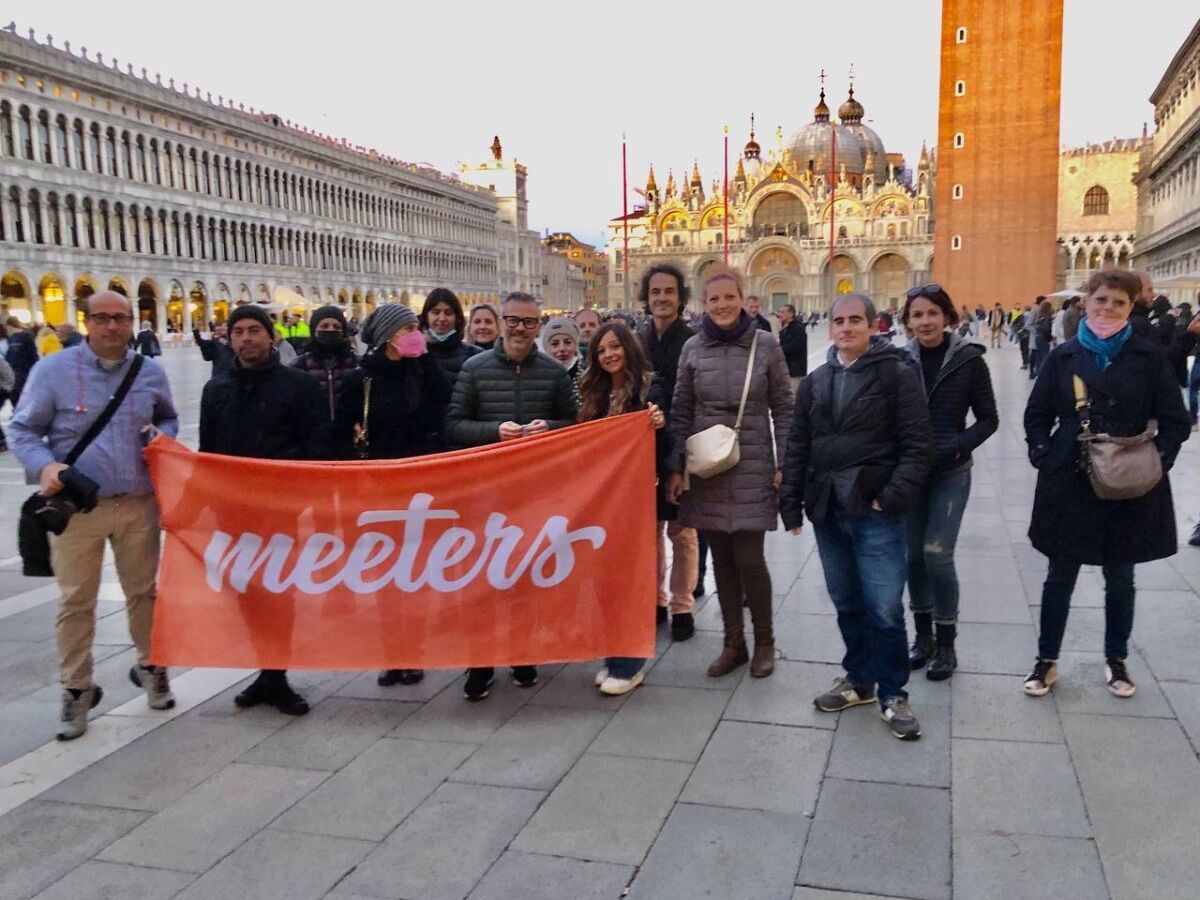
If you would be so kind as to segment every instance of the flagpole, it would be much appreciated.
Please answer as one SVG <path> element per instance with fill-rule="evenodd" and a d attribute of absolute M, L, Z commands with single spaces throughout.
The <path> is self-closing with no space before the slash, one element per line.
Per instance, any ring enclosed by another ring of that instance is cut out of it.
<path fill-rule="evenodd" d="M 723 194 L 723 221 L 724 233 L 723 237 L 724 263 L 728 267 L 729 257 L 729 227 L 728 204 L 729 160 L 729 152 L 728 125 L 724 125 L 724 171 Z"/>
<path fill-rule="evenodd" d="M 623 132 L 622 137 L 622 199 L 623 221 L 623 283 L 624 309 L 630 309 L 629 256 L 628 188 L 627 183 L 627 158 L 626 137 Z"/>
<path fill-rule="evenodd" d="M 835 234 L 836 196 L 837 176 L 836 171 L 836 131 L 831 114 L 830 118 L 831 138 L 831 166 L 830 181 L 831 185 L 830 198 L 830 223 L 829 268 L 831 279 L 832 293 L 836 293 L 836 286 L 833 268 Z"/>

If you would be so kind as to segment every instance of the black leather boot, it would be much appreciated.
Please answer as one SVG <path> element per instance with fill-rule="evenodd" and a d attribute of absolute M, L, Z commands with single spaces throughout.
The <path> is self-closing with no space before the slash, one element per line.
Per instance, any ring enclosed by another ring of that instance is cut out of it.
<path fill-rule="evenodd" d="M 938 624 L 936 628 L 936 649 L 926 672 L 926 676 L 929 680 L 938 681 L 949 679 L 958 665 L 955 651 L 956 625 L 952 624 L 946 625 Z"/>
<path fill-rule="evenodd" d="M 909 655 L 910 670 L 918 670 L 924 668 L 929 658 L 933 655 L 935 647 L 932 618 L 932 614 L 916 613 L 914 617 L 916 634 Z"/>

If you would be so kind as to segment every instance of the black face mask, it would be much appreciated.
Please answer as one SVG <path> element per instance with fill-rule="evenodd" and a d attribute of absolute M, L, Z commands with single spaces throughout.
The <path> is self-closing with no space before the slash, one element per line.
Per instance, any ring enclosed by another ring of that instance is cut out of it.
<path fill-rule="evenodd" d="M 347 341 L 344 333 L 337 331 L 319 331 L 315 333 L 314 338 L 319 347 L 326 350 L 338 350 L 346 346 Z"/>

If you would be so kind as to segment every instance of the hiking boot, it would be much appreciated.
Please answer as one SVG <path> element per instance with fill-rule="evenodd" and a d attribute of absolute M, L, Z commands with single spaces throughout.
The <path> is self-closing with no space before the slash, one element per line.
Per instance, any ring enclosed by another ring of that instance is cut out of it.
<path fill-rule="evenodd" d="M 614 696 L 629 693 L 642 683 L 644 676 L 643 671 L 639 671 L 628 678 L 607 677 L 599 687 L 601 694 Z"/>
<path fill-rule="evenodd" d="M 881 718 L 888 723 L 894 736 L 902 740 L 915 740 L 920 738 L 921 734 L 920 727 L 917 719 L 912 711 L 906 698 L 897 696 L 889 699 L 884 703 L 881 712 Z"/>
<path fill-rule="evenodd" d="M 255 680 L 242 691 L 235 696 L 234 701 L 236 706 L 240 708 L 251 708 L 265 701 L 264 674 L 261 670 Z"/>
<path fill-rule="evenodd" d="M 61 698 L 60 724 L 56 736 L 59 741 L 66 741 L 78 738 L 86 732 L 88 724 L 88 712 L 99 704 L 103 696 L 103 691 L 97 684 L 83 690 L 64 689 Z"/>
<path fill-rule="evenodd" d="M 406 685 L 415 685 L 424 679 L 424 670 L 418 669 L 387 669 L 380 672 L 377 678 L 377 684 L 381 686 L 392 686 L 397 684 Z"/>
<path fill-rule="evenodd" d="M 681 642 L 689 639 L 695 634 L 694 618 L 692 613 L 679 613 L 672 616 L 671 625 L 671 637 L 673 641 Z"/>
<path fill-rule="evenodd" d="M 666 624 L 669 619 L 668 611 L 667 607 L 661 606 L 656 606 L 656 625 Z"/>
<path fill-rule="evenodd" d="M 134 665 L 129 672 L 129 678 L 133 684 L 143 689 L 146 693 L 149 707 L 155 710 L 166 710 L 174 708 L 176 702 L 170 688 L 167 669 L 163 667 Z"/>
<path fill-rule="evenodd" d="M 478 702 L 487 698 L 490 692 L 490 688 L 494 683 L 494 670 L 490 668 L 473 668 L 469 670 L 464 689 L 464 698 L 471 702 Z"/>
<path fill-rule="evenodd" d="M 875 702 L 875 693 L 873 689 L 867 688 L 860 689 L 851 684 L 845 676 L 836 679 L 828 691 L 814 698 L 814 704 L 818 710 L 825 712 L 837 712 L 855 706 L 869 704 Z"/>
<path fill-rule="evenodd" d="M 956 626 L 939 624 L 937 628 L 935 652 L 926 672 L 927 680 L 938 681 L 949 679 L 958 665 L 955 650 Z"/>
<path fill-rule="evenodd" d="M 754 642 L 754 650 L 750 665 L 750 676 L 757 678 L 763 678 L 768 677 L 774 672 L 775 648 L 772 629 L 770 627 L 763 629 L 755 627 Z"/>
<path fill-rule="evenodd" d="M 1188 544 L 1191 546 L 1195 546 L 1200 547 L 1200 523 L 1198 523 L 1193 530 L 1188 540 Z"/>
<path fill-rule="evenodd" d="M 538 683 L 538 673 L 536 667 L 532 665 L 523 665 L 512 667 L 512 678 L 515 685 L 521 688 L 528 688 L 532 687 Z"/>
<path fill-rule="evenodd" d="M 709 666 L 706 671 L 707 676 L 716 678 L 725 676 L 750 660 L 743 632 L 739 631 L 733 634 L 726 634 L 724 641 L 724 647 L 720 654 Z"/>
<path fill-rule="evenodd" d="M 1128 673 L 1125 660 L 1117 657 L 1107 657 L 1105 667 L 1105 678 L 1109 692 L 1120 698 L 1130 698 L 1135 694 L 1136 687 Z"/>
<path fill-rule="evenodd" d="M 1049 693 L 1058 676 L 1056 660 L 1037 659 L 1033 670 L 1024 682 L 1024 692 L 1029 696 L 1040 697 Z"/>
<path fill-rule="evenodd" d="M 909 659 L 910 669 L 915 671 L 924 668 L 930 657 L 935 653 L 935 641 L 933 631 L 932 615 L 927 613 L 915 613 L 914 618 L 916 635 L 909 652 Z"/>
<path fill-rule="evenodd" d="M 283 714 L 294 716 L 305 715 L 310 711 L 310 707 L 304 698 L 293 690 L 288 682 L 284 671 L 265 671 L 263 675 L 263 701 Z"/>

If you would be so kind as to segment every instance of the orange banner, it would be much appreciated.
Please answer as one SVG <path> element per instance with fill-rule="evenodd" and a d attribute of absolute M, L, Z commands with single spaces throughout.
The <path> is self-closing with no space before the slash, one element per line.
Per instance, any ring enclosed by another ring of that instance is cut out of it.
<path fill-rule="evenodd" d="M 654 441 L 648 413 L 634 413 L 491 446 L 393 462 L 276 462 L 197 453 L 162 435 L 145 450 L 166 530 L 153 629 L 153 662 L 161 665 L 296 669 L 448 668 L 587 660 L 611 656 L 654 656 L 655 554 Z"/>

